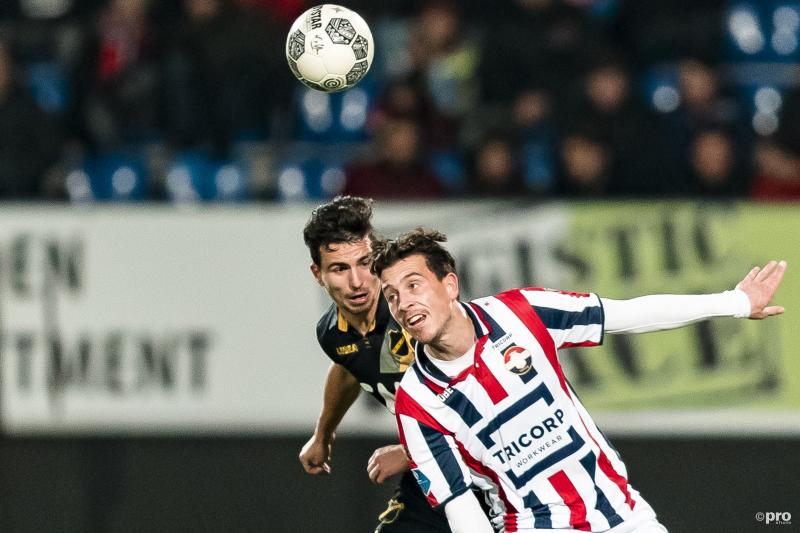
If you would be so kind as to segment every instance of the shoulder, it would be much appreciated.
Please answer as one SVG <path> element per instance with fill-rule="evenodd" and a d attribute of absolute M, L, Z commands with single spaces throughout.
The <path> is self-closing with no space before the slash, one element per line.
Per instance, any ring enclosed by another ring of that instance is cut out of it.
<path fill-rule="evenodd" d="M 338 331 L 338 308 L 333 304 L 331 304 L 324 314 L 319 318 L 316 328 L 317 339 L 321 347 L 327 352 L 329 348 L 335 341 Z"/>
<path fill-rule="evenodd" d="M 527 301 L 531 306 L 538 307 L 550 307 L 558 309 L 569 310 L 578 309 L 589 306 L 599 305 L 599 297 L 593 293 L 578 292 L 538 287 L 527 287 L 506 291 L 494 297 L 502 301 L 508 301 L 514 299 Z"/>

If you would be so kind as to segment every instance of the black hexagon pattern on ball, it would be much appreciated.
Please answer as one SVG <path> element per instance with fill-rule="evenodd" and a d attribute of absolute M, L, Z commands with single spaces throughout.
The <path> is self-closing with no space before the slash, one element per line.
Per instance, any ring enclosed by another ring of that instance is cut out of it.
<path fill-rule="evenodd" d="M 329 22 L 325 29 L 332 42 L 336 44 L 350 44 L 357 33 L 351 24 L 347 19 L 337 18 L 332 18 Z"/>
<path fill-rule="evenodd" d="M 304 53 L 305 49 L 305 36 L 302 31 L 298 30 L 291 34 L 290 40 L 288 44 L 288 55 L 295 61 Z"/>
<path fill-rule="evenodd" d="M 368 43 L 367 39 L 360 35 L 356 37 L 356 38 L 352 45 L 353 50 L 355 54 L 356 60 L 361 60 L 366 58 L 368 54 L 369 43 Z"/>
<path fill-rule="evenodd" d="M 366 60 L 357 62 L 350 71 L 346 75 L 347 84 L 352 85 L 358 82 L 366 73 L 368 69 L 368 63 Z"/>
<path fill-rule="evenodd" d="M 302 79 L 302 74 L 300 73 L 295 61 L 290 58 L 288 61 L 289 66 L 292 72 L 298 79 Z"/>

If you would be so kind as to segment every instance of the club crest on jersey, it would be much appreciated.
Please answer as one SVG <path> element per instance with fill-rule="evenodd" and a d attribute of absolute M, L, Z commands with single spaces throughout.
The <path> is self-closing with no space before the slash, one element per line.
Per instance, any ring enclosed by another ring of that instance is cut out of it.
<path fill-rule="evenodd" d="M 519 375 L 523 375 L 530 371 L 532 367 L 532 356 L 530 351 L 519 346 L 512 346 L 504 351 L 503 355 L 505 368 L 512 373 Z"/>
<path fill-rule="evenodd" d="M 404 330 L 391 328 L 386 331 L 380 357 L 380 371 L 383 373 L 393 373 L 404 372 L 414 360 L 414 352 L 408 336 Z"/>

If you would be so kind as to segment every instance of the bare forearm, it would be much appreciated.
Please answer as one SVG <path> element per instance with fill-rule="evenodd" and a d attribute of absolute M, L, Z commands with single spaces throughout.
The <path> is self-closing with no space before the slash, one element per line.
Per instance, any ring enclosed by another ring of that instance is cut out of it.
<path fill-rule="evenodd" d="M 343 366 L 336 364 L 332 364 L 329 370 L 324 387 L 323 404 L 317 423 L 315 431 L 318 437 L 328 438 L 333 434 L 343 418 L 358 396 L 360 391 L 360 385 L 354 376 Z"/>

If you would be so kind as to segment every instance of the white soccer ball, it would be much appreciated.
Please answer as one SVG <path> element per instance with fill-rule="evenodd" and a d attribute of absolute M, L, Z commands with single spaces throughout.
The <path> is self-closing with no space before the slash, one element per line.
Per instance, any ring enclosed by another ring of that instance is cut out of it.
<path fill-rule="evenodd" d="M 326 92 L 337 92 L 352 87 L 364 77 L 372 64 L 374 53 L 373 38 L 369 27 L 362 17 L 352 10 L 337 5 L 323 4 L 311 8 L 297 18 L 290 29 L 286 44 L 286 55 L 289 66 L 295 76 L 304 84 L 314 89 Z"/>

